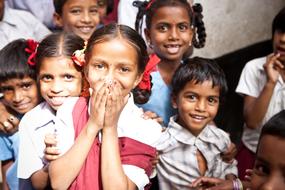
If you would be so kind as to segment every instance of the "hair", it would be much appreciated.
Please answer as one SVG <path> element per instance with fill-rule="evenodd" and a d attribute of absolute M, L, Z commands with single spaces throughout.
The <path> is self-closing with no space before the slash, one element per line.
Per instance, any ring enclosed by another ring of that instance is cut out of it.
<path fill-rule="evenodd" d="M 282 31 L 280 32 L 285 33 L 285 7 L 284 8 L 279 11 L 279 12 L 275 17 L 272 24 L 272 35 L 274 35 L 274 33 L 277 29 L 277 31 Z"/>
<path fill-rule="evenodd" d="M 270 135 L 281 138 L 285 140 L 285 110 L 283 110 L 281 111 L 275 115 L 268 121 L 267 121 L 263 127 L 261 132 L 260 139 L 265 135 Z"/>
<path fill-rule="evenodd" d="M 147 47 L 144 40 L 143 39 L 136 31 L 129 27 L 124 25 L 120 25 L 113 23 L 112 23 L 98 29 L 93 33 L 89 39 L 85 55 L 87 60 L 91 53 L 92 49 L 95 44 L 104 42 L 119 38 L 119 39 L 123 39 L 131 45 L 136 51 L 137 52 L 138 68 L 139 73 L 142 74 L 144 71 L 147 63 L 149 59 L 147 49 Z M 141 102 L 140 97 L 137 93 L 138 89 L 137 87 L 133 89 L 134 99 L 136 103 L 137 103 Z"/>
<path fill-rule="evenodd" d="M 174 76 L 173 76 L 171 84 L 172 84 L 172 94 L 177 96 L 179 92 L 185 87 L 188 82 L 193 82 L 196 84 L 200 84 L 206 81 L 212 81 L 212 86 L 214 87 L 218 86 L 220 90 L 220 98 L 224 98 L 226 94 L 228 89 L 224 72 L 214 60 L 199 57 L 195 57 L 190 59 L 186 59 L 184 63 L 179 66 L 175 72 Z"/>
<path fill-rule="evenodd" d="M 29 47 L 28 46 L 27 40 L 22 39 L 18 39 L 11 42 L 4 47 L 0 52 L 0 81 L 3 82 L 8 80 L 17 78 L 22 79 L 27 76 L 28 76 L 33 79 L 36 80 L 36 76 L 35 67 L 28 64 L 28 59 L 31 54 L 24 50 Z"/>
<path fill-rule="evenodd" d="M 39 44 L 36 55 L 35 59 L 36 63 L 36 70 L 38 74 L 42 61 L 45 58 L 62 56 L 71 57 L 76 50 L 79 50 L 84 48 L 84 40 L 80 37 L 72 33 L 60 32 L 56 32 L 49 35 L 42 40 Z M 79 66 L 75 64 L 75 65 L 78 70 L 82 70 Z"/>
<path fill-rule="evenodd" d="M 63 8 L 64 4 L 69 0 L 53 0 L 54 8 L 55 8 L 55 12 L 60 15 L 62 15 Z"/>
<path fill-rule="evenodd" d="M 138 7 L 138 12 L 136 17 L 135 26 L 136 29 L 141 35 L 142 31 L 143 16 L 146 15 L 146 20 L 145 18 L 147 30 L 151 28 L 152 19 L 156 12 L 159 8 L 173 6 L 177 7 L 181 7 L 185 9 L 189 14 L 189 18 L 190 22 L 194 28 L 195 29 L 193 30 L 197 32 L 197 36 L 195 32 L 193 38 L 193 44 L 195 48 L 201 48 L 205 46 L 206 38 L 206 33 L 204 24 L 203 19 L 202 11 L 203 11 L 201 4 L 194 4 L 192 8 L 186 0 L 150 0 L 149 2 L 147 1 L 142 2 L 140 1 L 134 1 L 133 4 L 134 6 Z"/>

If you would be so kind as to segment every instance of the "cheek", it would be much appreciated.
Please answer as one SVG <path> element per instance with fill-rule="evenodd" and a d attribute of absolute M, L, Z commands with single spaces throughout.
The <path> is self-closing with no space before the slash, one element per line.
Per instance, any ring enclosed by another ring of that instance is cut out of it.
<path fill-rule="evenodd" d="M 256 190 L 260 189 L 261 186 L 263 182 L 263 179 L 259 176 L 258 176 L 255 174 L 253 174 L 251 182 L 251 190 Z"/>

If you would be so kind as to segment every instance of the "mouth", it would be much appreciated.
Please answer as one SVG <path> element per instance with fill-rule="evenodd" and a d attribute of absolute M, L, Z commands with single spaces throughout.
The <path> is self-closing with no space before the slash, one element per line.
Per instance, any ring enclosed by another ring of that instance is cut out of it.
<path fill-rule="evenodd" d="M 49 103 L 53 106 L 58 106 L 62 105 L 65 100 L 67 97 L 68 96 L 52 96 L 54 97 L 49 96 Z"/>
<path fill-rule="evenodd" d="M 82 32 L 84 34 L 88 34 L 92 33 L 95 29 L 95 27 L 93 26 L 79 26 L 78 28 L 80 32 Z"/>
<path fill-rule="evenodd" d="M 193 119 L 195 120 L 193 121 L 199 122 L 199 123 L 205 120 L 207 117 L 193 114 L 192 114 L 189 116 Z"/>
<path fill-rule="evenodd" d="M 31 103 L 27 102 L 29 103 L 23 103 L 14 105 L 14 108 L 19 111 L 24 110 L 25 110 L 31 107 Z"/>
<path fill-rule="evenodd" d="M 165 49 L 166 48 L 168 53 L 171 54 L 177 54 L 179 52 L 181 45 L 175 44 L 168 44 L 170 45 L 165 45 Z"/>

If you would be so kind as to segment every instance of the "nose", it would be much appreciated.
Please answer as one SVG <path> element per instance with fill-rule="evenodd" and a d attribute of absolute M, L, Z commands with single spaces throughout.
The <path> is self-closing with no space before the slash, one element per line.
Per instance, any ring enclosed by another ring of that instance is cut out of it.
<path fill-rule="evenodd" d="M 195 110 L 200 112 L 204 112 L 206 108 L 206 101 L 202 100 L 198 100 L 196 104 Z"/>
<path fill-rule="evenodd" d="M 18 89 L 14 91 L 13 102 L 16 103 L 20 103 L 23 99 L 24 98 L 23 94 L 24 92 L 22 90 Z"/>
<path fill-rule="evenodd" d="M 178 37 L 179 35 L 177 30 L 174 26 L 170 31 L 169 40 L 174 40 L 178 39 Z"/>
<path fill-rule="evenodd" d="M 90 23 L 91 21 L 91 19 L 89 11 L 84 11 L 82 17 L 81 16 L 81 21 L 85 23 Z"/>
<path fill-rule="evenodd" d="M 63 88 L 61 88 L 65 85 L 63 84 L 62 83 L 62 82 L 58 80 L 53 80 L 53 82 L 51 84 L 50 91 L 53 93 L 57 94 L 63 91 Z"/>

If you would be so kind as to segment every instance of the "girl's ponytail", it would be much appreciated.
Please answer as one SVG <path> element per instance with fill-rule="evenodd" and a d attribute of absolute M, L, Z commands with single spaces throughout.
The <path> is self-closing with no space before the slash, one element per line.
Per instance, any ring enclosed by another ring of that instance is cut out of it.
<path fill-rule="evenodd" d="M 134 1 L 133 3 L 133 7 L 134 6 L 138 8 L 138 12 L 136 17 L 135 26 L 135 30 L 140 34 L 142 34 L 142 30 L 143 18 L 146 13 L 146 10 L 147 12 L 149 2 L 147 1 Z"/>
<path fill-rule="evenodd" d="M 193 44 L 195 48 L 203 48 L 205 46 L 206 38 L 206 31 L 205 26 L 203 21 L 203 17 L 202 13 L 203 9 L 201 4 L 195 4 L 191 7 L 193 8 L 193 13 L 194 17 L 193 21 L 194 29 L 196 32 L 194 34 L 193 40 Z"/>

